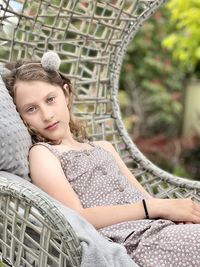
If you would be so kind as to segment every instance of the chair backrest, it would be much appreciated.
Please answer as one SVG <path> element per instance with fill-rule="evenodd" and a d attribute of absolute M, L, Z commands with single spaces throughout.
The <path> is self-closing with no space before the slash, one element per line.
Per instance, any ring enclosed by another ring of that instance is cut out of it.
<path fill-rule="evenodd" d="M 123 140 L 129 147 L 131 143 L 121 119 L 117 98 L 118 90 L 118 83 L 121 65 L 128 44 L 144 21 L 165 1 L 161 0 L 126 0 L 128 1 L 116 0 L 108 1 L 74 0 L 34 1 L 26 0 L 24 1 L 10 1 L 1 4 L 1 14 L 0 21 L 2 26 L 0 36 L 0 61 L 5 62 L 20 58 L 32 58 L 39 59 L 45 51 L 52 50 L 58 53 L 62 60 L 61 70 L 68 74 L 76 91 L 78 96 L 74 101 L 74 112 L 77 116 L 86 118 L 88 125 L 88 131 L 90 136 L 97 140 L 103 139 L 112 141 L 121 152 L 124 147 L 118 147 Z"/>

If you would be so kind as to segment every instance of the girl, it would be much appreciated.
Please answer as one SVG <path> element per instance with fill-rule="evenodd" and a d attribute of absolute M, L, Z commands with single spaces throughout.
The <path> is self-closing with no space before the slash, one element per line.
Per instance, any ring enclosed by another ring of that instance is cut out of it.
<path fill-rule="evenodd" d="M 29 153 L 30 173 L 33 183 L 64 204 L 76 211 L 92 224 L 104 236 L 110 240 L 124 245 L 128 253 L 139 266 L 146 267 L 168 267 L 172 266 L 183 267 L 200 266 L 200 205 L 189 199 L 156 199 L 149 195 L 128 169 L 110 143 L 105 141 L 88 142 L 84 130 L 75 122 L 70 112 L 72 91 L 70 81 L 58 71 L 59 65 L 58 55 L 48 51 L 43 57 L 41 63 L 32 61 L 18 61 L 12 64 L 6 64 L 9 70 L 3 78 L 16 106 L 17 110 L 28 128 L 34 143 Z"/>

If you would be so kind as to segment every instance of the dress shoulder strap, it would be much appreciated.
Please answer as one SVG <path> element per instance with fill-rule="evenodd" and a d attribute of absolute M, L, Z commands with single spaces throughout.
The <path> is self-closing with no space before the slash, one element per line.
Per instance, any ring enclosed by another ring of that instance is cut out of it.
<path fill-rule="evenodd" d="M 47 143 L 43 142 L 39 142 L 34 144 L 30 147 L 29 151 L 30 151 L 32 147 L 38 145 L 42 145 L 48 148 L 55 156 L 59 158 L 60 154 L 60 152 L 51 145 Z"/>
<path fill-rule="evenodd" d="M 83 142 L 88 144 L 94 147 L 97 146 L 93 143 L 94 142 L 87 139 L 84 139 L 84 141 Z"/>

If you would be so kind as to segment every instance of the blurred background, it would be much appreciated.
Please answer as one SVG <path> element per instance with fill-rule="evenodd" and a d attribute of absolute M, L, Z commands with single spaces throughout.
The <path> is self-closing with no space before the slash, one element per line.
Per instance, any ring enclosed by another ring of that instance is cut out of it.
<path fill-rule="evenodd" d="M 200 0 L 170 0 L 147 21 L 139 31 L 134 39 L 130 44 L 122 67 L 120 82 L 119 102 L 121 107 L 123 120 L 133 140 L 144 154 L 157 165 L 173 174 L 186 177 L 190 179 L 200 180 L 200 18 Z"/>

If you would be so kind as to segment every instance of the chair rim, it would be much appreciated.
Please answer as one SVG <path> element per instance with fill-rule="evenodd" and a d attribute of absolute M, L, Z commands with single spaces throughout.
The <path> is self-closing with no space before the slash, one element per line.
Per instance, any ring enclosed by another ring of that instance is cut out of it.
<path fill-rule="evenodd" d="M 56 205 L 50 198 L 47 194 L 42 193 L 38 190 L 27 186 L 29 182 L 24 185 L 20 181 L 12 181 L 9 177 L 9 179 L 4 177 L 3 174 L 0 174 L 0 191 L 1 195 L 11 196 L 15 199 L 20 200 L 20 203 L 24 203 L 36 209 L 51 225 L 55 229 L 57 234 L 60 238 L 64 247 L 68 253 L 74 255 L 74 251 L 69 251 L 69 247 L 67 245 L 67 241 L 69 237 L 73 240 L 74 245 L 76 248 L 76 253 L 78 261 L 82 260 L 81 259 L 81 251 L 82 251 L 81 247 L 80 242 L 74 230 L 71 225 L 61 212 Z"/>

